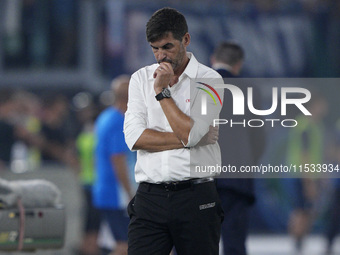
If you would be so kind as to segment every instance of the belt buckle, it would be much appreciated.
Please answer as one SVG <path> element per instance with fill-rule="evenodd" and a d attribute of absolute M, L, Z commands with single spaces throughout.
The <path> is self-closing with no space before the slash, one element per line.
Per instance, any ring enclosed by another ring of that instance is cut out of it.
<path fill-rule="evenodd" d="M 169 191 L 170 186 L 171 182 L 165 182 L 163 185 L 166 191 Z"/>
<path fill-rule="evenodd" d="M 177 186 L 178 182 L 171 182 L 169 185 L 169 189 L 173 191 L 177 190 Z"/>
<path fill-rule="evenodd" d="M 167 191 L 171 190 L 169 191 L 173 191 L 177 190 L 177 184 L 180 182 L 166 182 L 164 185 L 165 190 Z"/>

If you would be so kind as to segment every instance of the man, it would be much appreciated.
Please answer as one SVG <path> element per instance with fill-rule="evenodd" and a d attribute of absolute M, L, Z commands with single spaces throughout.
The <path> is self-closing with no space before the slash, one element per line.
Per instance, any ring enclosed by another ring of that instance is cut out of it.
<path fill-rule="evenodd" d="M 98 113 L 97 107 L 92 101 L 88 105 L 80 109 L 77 113 L 77 118 L 83 128 L 76 138 L 76 146 L 78 154 L 79 166 L 79 180 L 81 184 L 83 193 L 84 201 L 83 209 L 84 213 L 83 224 L 83 236 L 78 251 L 79 255 L 99 255 L 99 247 L 97 243 L 100 224 L 100 212 L 94 207 L 93 200 L 93 186 L 95 179 L 95 144 L 94 123 Z"/>
<path fill-rule="evenodd" d="M 130 149 L 137 150 L 137 162 L 135 168 L 135 177 L 139 185 L 135 198 L 130 202 L 128 209 L 130 220 L 129 228 L 128 255 L 151 254 L 168 255 L 174 245 L 179 255 L 187 255 L 191 254 L 200 255 L 218 254 L 219 241 L 222 212 L 216 188 L 210 173 L 193 178 L 191 170 L 196 165 L 204 165 L 208 162 L 220 164 L 220 150 L 216 141 L 218 137 L 217 130 L 209 127 L 218 116 L 221 106 L 215 105 L 208 99 L 209 108 L 214 113 L 202 117 L 198 114 L 193 117 L 193 113 L 197 112 L 200 106 L 203 90 L 197 89 L 200 85 L 190 86 L 190 79 L 205 78 L 209 79 L 216 78 L 222 83 L 220 76 L 213 70 L 199 63 L 192 54 L 186 51 L 190 41 L 187 24 L 184 16 L 176 10 L 171 8 L 164 8 L 155 12 L 146 25 L 146 36 L 158 63 L 142 68 L 133 74 L 130 82 L 128 108 L 125 117 L 124 129 L 126 141 Z M 219 96 L 223 98 L 223 91 L 219 91 Z M 211 135 L 211 139 L 205 139 Z"/>
<path fill-rule="evenodd" d="M 96 161 L 96 171 L 97 177 L 94 186 L 94 205 L 101 210 L 102 219 L 106 220 L 114 236 L 117 243 L 115 251 L 111 254 L 118 255 L 122 255 L 127 254 L 127 235 L 129 219 L 125 210 L 128 199 L 132 198 L 133 194 L 128 173 L 127 158 L 129 151 L 125 143 L 123 131 L 124 116 L 127 106 L 129 77 L 125 76 L 121 76 L 112 81 L 112 88 L 114 93 L 115 99 L 113 107 L 110 107 L 100 114 L 95 124 L 95 131 L 97 142 L 95 151 Z"/>
<path fill-rule="evenodd" d="M 224 250 L 224 255 L 243 255 L 247 254 L 245 245 L 248 229 L 249 208 L 255 201 L 253 180 L 248 178 L 241 178 L 239 179 L 226 177 L 217 179 L 217 187 L 220 197 L 225 215 L 225 219 L 223 223 L 221 232 Z M 229 165 L 239 167 L 242 165 L 256 165 L 264 150 L 265 140 L 264 130 L 260 128 L 243 127 L 242 125 L 237 125 L 230 127 L 226 125 L 221 125 L 220 130 L 219 143 L 221 147 L 222 161 L 223 166 Z M 240 45 L 230 42 L 222 42 L 216 48 L 211 58 L 212 66 L 223 78 L 237 78 L 241 71 L 244 59 L 244 52 Z M 221 118 L 232 119 L 236 122 L 242 122 L 243 119 L 251 119 L 252 115 L 248 112 L 243 116 L 233 116 L 231 111 L 232 107 L 232 95 L 225 93 L 224 104 L 221 113 Z M 238 82 L 235 80 L 224 80 L 228 84 L 233 84 L 237 86 L 246 94 L 247 90 L 246 86 L 242 83 Z M 255 99 L 255 105 L 259 105 L 261 101 L 258 95 Z"/>
<path fill-rule="evenodd" d="M 42 121 L 39 134 L 44 140 L 44 145 L 41 149 L 41 158 L 44 164 L 65 164 L 74 169 L 78 169 L 78 161 L 74 146 L 75 142 L 70 127 L 72 127 L 68 121 L 70 109 L 69 108 L 69 99 L 62 94 L 50 92 L 43 97 L 42 108 Z"/>
<path fill-rule="evenodd" d="M 235 43 L 229 42 L 222 42 L 216 48 L 211 58 L 212 68 L 216 70 L 223 78 L 235 78 L 239 76 L 243 66 L 244 58 L 244 52 L 241 46 Z"/>
<path fill-rule="evenodd" d="M 328 111 L 328 102 L 318 89 L 310 87 L 309 90 L 313 96 L 307 105 L 312 116 L 306 116 L 300 113 L 295 117 L 299 125 L 288 132 L 286 157 L 287 165 L 296 165 L 298 166 L 308 164 L 316 166 L 325 162 L 324 153 L 327 147 L 326 145 L 324 119 Z M 294 192 L 294 198 L 291 212 L 289 217 L 288 226 L 288 233 L 294 238 L 296 254 L 302 254 L 304 240 L 309 232 L 316 218 L 322 195 L 321 180 L 319 174 L 311 171 L 298 178 L 291 179 L 293 184 Z"/>
<path fill-rule="evenodd" d="M 333 246 L 335 246 L 335 241 L 340 229 L 340 178 L 335 178 L 331 181 L 333 190 L 330 195 L 330 201 L 328 211 L 328 216 L 326 222 L 325 233 L 326 243 L 326 250 L 325 255 L 332 255 Z M 335 131 L 332 137 L 334 138 L 331 147 L 331 152 L 330 156 L 332 160 L 334 167 L 338 166 L 340 162 L 340 119 L 336 123 Z"/>

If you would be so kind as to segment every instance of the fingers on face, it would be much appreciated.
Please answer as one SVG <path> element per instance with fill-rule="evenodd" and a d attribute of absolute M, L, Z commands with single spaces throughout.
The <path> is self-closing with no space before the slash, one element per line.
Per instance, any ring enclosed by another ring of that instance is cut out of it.
<path fill-rule="evenodd" d="M 153 75 L 154 78 L 156 78 L 158 74 L 162 74 L 173 73 L 172 69 L 171 68 L 171 64 L 166 62 L 161 62 L 159 66 L 155 71 Z"/>
<path fill-rule="evenodd" d="M 166 62 L 161 62 L 160 64 L 160 68 L 165 69 L 163 70 L 168 70 L 168 71 L 172 70 L 172 67 L 170 63 Z"/>

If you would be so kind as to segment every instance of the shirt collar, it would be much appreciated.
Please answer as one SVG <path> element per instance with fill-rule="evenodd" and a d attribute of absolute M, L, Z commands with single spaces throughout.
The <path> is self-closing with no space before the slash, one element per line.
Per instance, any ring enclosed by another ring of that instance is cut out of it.
<path fill-rule="evenodd" d="M 184 71 L 179 78 L 181 79 L 181 78 L 184 74 L 188 76 L 190 78 L 196 78 L 196 76 L 198 69 L 198 62 L 197 60 L 191 52 L 187 52 L 187 57 L 189 58 L 189 62 L 187 66 Z"/>
<path fill-rule="evenodd" d="M 232 67 L 230 65 L 223 63 L 216 63 L 212 65 L 212 68 L 215 70 L 222 69 L 226 70 L 230 72 L 232 71 Z"/>

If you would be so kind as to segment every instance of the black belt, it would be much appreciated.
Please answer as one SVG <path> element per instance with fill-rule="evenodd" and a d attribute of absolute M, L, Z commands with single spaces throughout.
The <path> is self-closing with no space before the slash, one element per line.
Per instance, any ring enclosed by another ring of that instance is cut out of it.
<path fill-rule="evenodd" d="M 212 182 L 215 180 L 212 178 L 198 178 L 196 179 L 191 179 L 183 181 L 171 182 L 167 182 L 155 184 L 154 183 L 142 182 L 141 185 L 149 187 L 148 188 L 148 189 L 152 189 L 154 188 L 166 191 L 177 191 L 185 189 L 190 188 L 194 185 L 210 182 Z"/>

